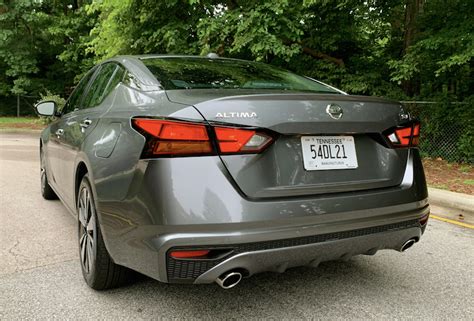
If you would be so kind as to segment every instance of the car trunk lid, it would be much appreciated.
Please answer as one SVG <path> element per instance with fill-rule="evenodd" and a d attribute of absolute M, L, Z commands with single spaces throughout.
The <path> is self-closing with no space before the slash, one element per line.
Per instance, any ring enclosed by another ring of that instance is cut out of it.
<path fill-rule="evenodd" d="M 382 188 L 399 185 L 403 176 L 408 153 L 406 149 L 392 149 L 385 144 L 380 133 L 399 124 L 404 110 L 399 103 L 368 97 L 331 94 L 317 94 L 274 92 L 257 94 L 253 91 L 206 90 L 168 91 L 169 100 L 194 105 L 207 121 L 212 124 L 242 125 L 263 128 L 276 133 L 276 138 L 272 145 L 260 154 L 230 155 L 221 155 L 222 160 L 233 179 L 243 193 L 252 198 L 285 197 L 342 192 Z M 322 170 L 307 167 L 308 154 L 304 156 L 302 142 L 304 138 L 323 138 L 334 139 L 342 136 L 353 141 L 357 167 L 350 168 Z M 328 106 L 336 106 L 342 110 L 342 116 L 338 119 L 328 113 Z"/>

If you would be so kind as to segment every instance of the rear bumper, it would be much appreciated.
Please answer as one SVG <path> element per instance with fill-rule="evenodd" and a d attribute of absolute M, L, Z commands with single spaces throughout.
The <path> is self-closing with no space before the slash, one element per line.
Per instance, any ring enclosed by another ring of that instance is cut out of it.
<path fill-rule="evenodd" d="M 411 238 L 420 239 L 425 227 L 420 225 L 419 219 L 429 214 L 429 207 L 425 201 L 423 206 L 411 211 L 394 212 L 395 208 L 381 209 L 381 213 L 388 211 L 387 213 L 376 218 L 345 221 L 338 224 L 331 223 L 323 224 L 308 224 L 279 229 L 247 230 L 240 229 L 223 233 L 210 232 L 206 233 L 175 233 L 159 236 L 152 242 L 158 251 L 159 271 L 157 278 L 161 281 L 173 283 L 210 283 L 223 273 L 230 270 L 239 269 L 243 270 L 249 275 L 265 271 L 275 271 L 282 272 L 290 267 L 309 265 L 316 265 L 323 261 L 342 259 L 346 259 L 359 254 L 375 254 L 378 250 L 387 249 L 399 250 L 404 243 Z M 229 251 L 227 255 L 214 259 L 174 259 L 169 256 L 169 252 L 178 249 L 201 249 L 224 250 Z M 406 204 L 402 206 L 418 206 L 422 204 Z"/>
<path fill-rule="evenodd" d="M 246 252 L 237 254 L 227 259 L 199 275 L 194 281 L 195 284 L 206 283 L 212 283 L 220 276 L 229 271 L 236 270 L 245 271 L 248 276 L 258 273 L 268 271 L 283 273 L 288 268 L 299 266 L 310 266 L 314 267 L 318 266 L 320 262 L 335 260 L 349 260 L 353 255 L 364 254 L 374 255 L 378 250 L 385 249 L 391 249 L 400 250 L 403 244 L 410 239 L 420 240 L 422 229 L 413 225 L 412 227 L 354 237 L 350 237 L 336 240 L 330 240 L 304 245 Z M 172 279 L 167 279 L 171 282 L 176 281 Z"/>

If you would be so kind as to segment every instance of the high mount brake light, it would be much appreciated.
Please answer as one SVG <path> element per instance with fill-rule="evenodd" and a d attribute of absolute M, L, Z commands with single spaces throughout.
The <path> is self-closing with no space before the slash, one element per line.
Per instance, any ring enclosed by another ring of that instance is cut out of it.
<path fill-rule="evenodd" d="M 255 129 L 236 127 L 229 127 L 223 126 L 209 127 L 204 124 L 180 121 L 143 118 L 135 118 L 131 120 L 134 127 L 146 136 L 147 142 L 142 157 L 179 156 L 212 155 L 217 154 L 214 146 L 217 146 L 220 153 L 227 154 L 258 153 L 265 149 L 273 140 L 271 137 Z M 209 135 L 212 130 L 215 132 L 216 144 L 213 144 Z"/>
<path fill-rule="evenodd" d="M 414 122 L 406 126 L 400 127 L 395 128 L 387 133 L 385 134 L 391 143 L 393 147 L 414 147 L 418 146 L 419 142 L 420 128 L 420 122 Z"/>

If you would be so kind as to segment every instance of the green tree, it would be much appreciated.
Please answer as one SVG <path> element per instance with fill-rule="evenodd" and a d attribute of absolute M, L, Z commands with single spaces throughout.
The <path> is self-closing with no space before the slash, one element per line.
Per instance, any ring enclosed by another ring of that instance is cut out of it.
<path fill-rule="evenodd" d="M 94 2 L 85 0 L 4 0 L 0 5 L 0 96 L 22 93 L 38 93 L 47 90 L 64 95 L 83 73 L 95 63 L 106 58 L 122 54 L 169 53 L 180 54 L 203 54 L 214 52 L 224 56 L 264 61 L 325 81 L 352 93 L 387 96 L 402 99 L 416 98 L 431 99 L 441 96 L 463 101 L 473 94 L 472 63 L 474 36 L 470 13 L 474 10 L 472 1 L 416 0 L 357 1 L 305 0 L 283 0 L 267 1 L 245 0 L 107 0 Z"/>
<path fill-rule="evenodd" d="M 472 21 L 472 13 L 474 9 L 474 1 L 453 0 L 448 2 L 441 0 L 432 0 L 423 4 L 423 9 L 419 14 L 415 23 L 417 31 L 412 31 L 411 39 L 405 49 L 404 55 L 398 59 L 390 60 L 391 80 L 401 84 L 408 81 L 412 88 L 406 88 L 407 93 L 413 96 L 427 97 L 450 96 L 452 100 L 463 100 L 473 94 L 472 88 L 474 88 L 473 75 L 474 37 L 474 25 Z"/>
<path fill-rule="evenodd" d="M 8 0 L 0 3 L 0 96 L 23 94 L 38 95 L 47 91 L 63 94 L 72 84 L 75 77 L 85 71 L 92 63 L 92 54 L 86 52 L 88 40 L 87 36 L 95 21 L 93 15 L 86 15 L 83 7 L 78 5 L 78 1 L 52 1 Z"/>

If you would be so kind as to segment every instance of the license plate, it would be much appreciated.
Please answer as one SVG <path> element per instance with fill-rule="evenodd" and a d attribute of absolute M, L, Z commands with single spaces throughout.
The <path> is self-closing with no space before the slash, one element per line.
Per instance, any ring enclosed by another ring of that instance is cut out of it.
<path fill-rule="evenodd" d="M 355 145 L 353 136 L 302 136 L 301 139 L 302 151 L 305 170 L 323 170 L 346 169 L 353 169 L 358 167 Z"/>

